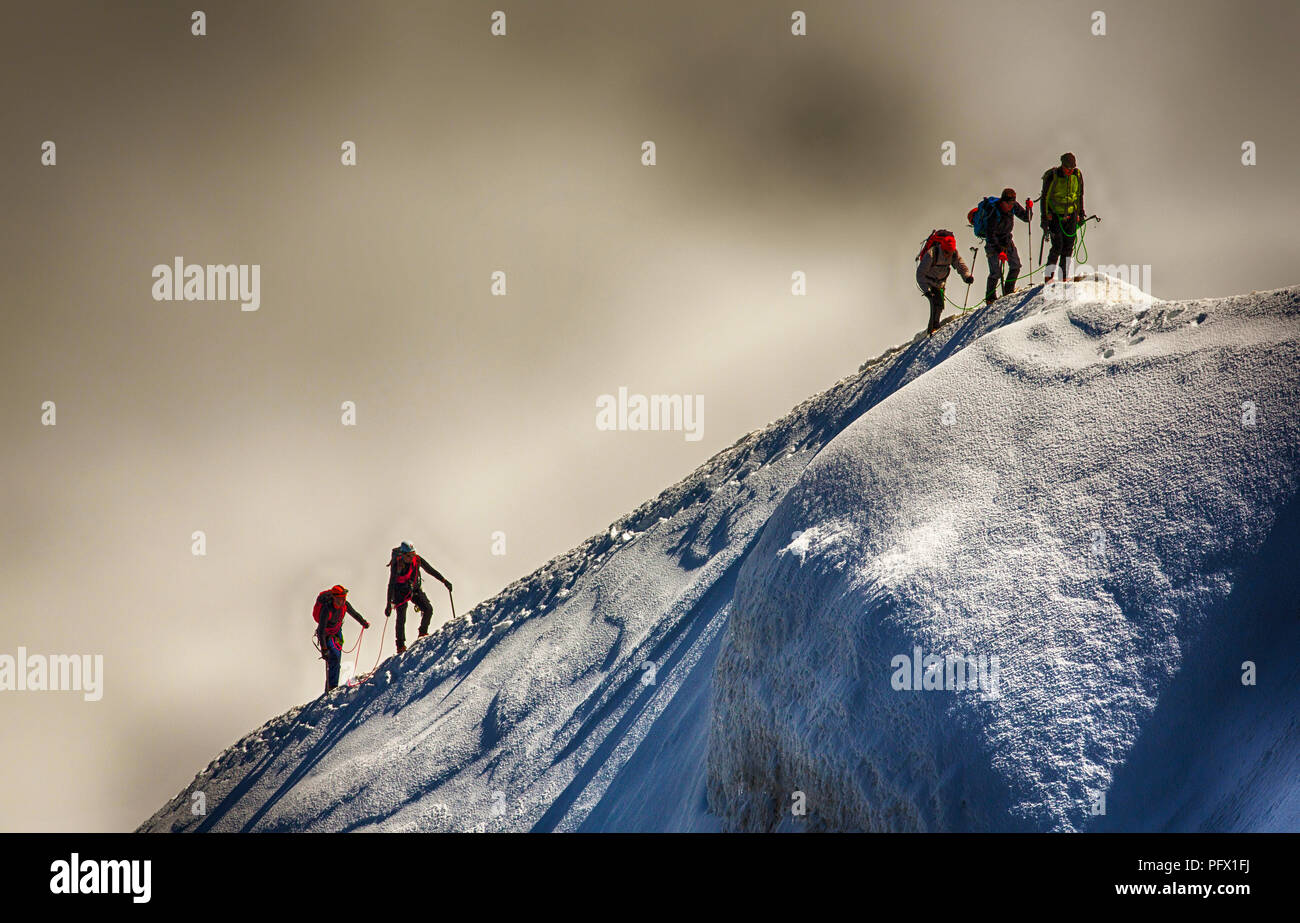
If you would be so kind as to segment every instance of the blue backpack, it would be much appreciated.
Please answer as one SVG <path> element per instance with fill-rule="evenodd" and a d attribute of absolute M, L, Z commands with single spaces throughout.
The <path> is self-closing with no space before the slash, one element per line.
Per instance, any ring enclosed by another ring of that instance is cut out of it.
<path fill-rule="evenodd" d="M 968 214 L 968 221 L 972 226 L 974 235 L 978 238 L 983 239 L 987 237 L 989 222 L 994 217 L 1000 198 L 996 196 L 984 197 Z"/>

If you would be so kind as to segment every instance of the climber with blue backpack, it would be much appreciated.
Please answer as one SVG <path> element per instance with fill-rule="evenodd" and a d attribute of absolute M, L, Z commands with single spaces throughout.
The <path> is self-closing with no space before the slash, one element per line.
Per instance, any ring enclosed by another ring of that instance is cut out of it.
<path fill-rule="evenodd" d="M 1015 190 L 1007 186 L 999 197 L 991 196 L 982 199 L 967 215 L 976 237 L 983 239 L 989 266 L 989 274 L 986 285 L 985 304 L 991 303 L 997 298 L 998 281 L 1002 280 L 1002 295 L 1009 294 L 1014 290 L 1021 264 L 1014 240 L 1014 219 L 1018 218 L 1029 223 L 1033 200 L 1028 200 L 1025 207 L 1017 202 Z M 1002 265 L 1005 261 L 1007 272 L 1006 278 L 1002 279 Z"/>

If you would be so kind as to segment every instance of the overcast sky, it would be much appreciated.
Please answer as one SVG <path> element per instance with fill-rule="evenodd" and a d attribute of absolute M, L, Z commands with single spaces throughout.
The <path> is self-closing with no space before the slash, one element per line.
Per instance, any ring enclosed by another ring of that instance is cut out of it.
<path fill-rule="evenodd" d="M 606 526 L 722 449 L 921 329 L 928 311 L 912 280 L 918 242 L 936 225 L 957 229 L 964 254 L 973 243 L 963 217 L 978 197 L 1010 185 L 1036 196 L 1041 173 L 1072 149 L 1086 177 L 1092 263 L 1150 264 L 1153 293 L 1162 299 L 1218 296 L 1297 284 L 1294 224 L 1298 190 L 1295 2 L 806 3 L 808 36 L 790 35 L 791 2 L 205 3 L 207 36 L 190 35 L 190 5 L 15 4 L 0 31 L 4 402 L 5 460 L 0 653 L 103 653 L 104 697 L 95 703 L 71 693 L 0 692 L 0 830 L 133 829 L 237 737 L 320 692 L 323 672 L 309 641 L 315 592 L 339 581 L 365 616 L 381 623 L 388 548 L 409 539 L 455 583 L 460 612 Z M 243 313 L 234 302 L 154 301 L 151 268 L 175 260 L 260 265 L 261 308 Z M 619 390 L 704 396 L 703 434 L 598 431 L 596 398 Z M 448 616 L 446 594 L 434 583 L 435 625 Z M 506 10 L 507 36 L 490 36 L 490 14 Z M 364 638 L 363 671 L 378 653 L 376 630 Z M 793 271 L 807 273 L 807 296 L 790 295 Z M 1095 7 L 1107 13 L 1106 36 L 1090 34 Z M 41 426 L 42 402 L 55 401 L 57 426 Z M 357 166 L 339 163 L 345 140 L 357 143 Z M 356 402 L 356 426 L 341 425 L 342 401 Z M 56 142 L 57 165 L 40 165 L 44 141 Z M 940 164 L 942 142 L 956 143 L 957 165 Z M 193 531 L 207 533 L 207 555 L 191 554 Z M 508 295 L 489 292 L 495 270 L 505 271 Z M 657 164 L 641 165 L 643 141 L 656 142 Z M 1256 142 L 1258 166 L 1241 165 L 1246 140 Z"/>

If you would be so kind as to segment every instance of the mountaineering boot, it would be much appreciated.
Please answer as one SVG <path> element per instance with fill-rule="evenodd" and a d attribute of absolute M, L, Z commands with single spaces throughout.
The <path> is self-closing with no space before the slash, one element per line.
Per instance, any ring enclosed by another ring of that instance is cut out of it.
<path fill-rule="evenodd" d="M 407 648 L 404 643 L 398 643 L 396 647 L 396 653 L 400 654 L 405 652 Z"/>

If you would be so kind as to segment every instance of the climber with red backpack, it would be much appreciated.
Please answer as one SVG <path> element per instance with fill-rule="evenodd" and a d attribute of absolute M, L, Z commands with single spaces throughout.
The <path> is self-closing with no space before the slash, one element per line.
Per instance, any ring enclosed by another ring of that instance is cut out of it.
<path fill-rule="evenodd" d="M 347 589 L 340 585 L 336 585 L 318 594 L 312 616 L 317 623 L 316 642 L 326 666 L 325 693 L 338 686 L 341 659 L 344 642 L 342 628 L 345 616 L 350 615 L 360 623 L 363 629 L 369 628 L 369 624 L 347 600 Z"/>
<path fill-rule="evenodd" d="M 973 280 L 973 276 L 958 252 L 954 234 L 946 229 L 935 229 L 927 238 L 916 258 L 919 264 L 916 271 L 916 283 L 930 304 L 930 317 L 926 336 L 932 335 L 938 328 L 945 301 L 944 287 L 951 269 L 955 264 L 962 279 L 969 285 Z"/>
<path fill-rule="evenodd" d="M 389 565 L 390 574 L 385 615 L 389 615 L 393 609 L 397 609 L 396 632 L 396 649 L 399 654 L 406 650 L 405 635 L 405 623 L 407 604 L 412 603 L 421 614 L 419 637 L 426 637 L 433 612 L 432 605 L 422 588 L 421 569 L 443 583 L 450 595 L 453 585 L 442 575 L 417 554 L 413 546 L 403 541 L 398 547 L 392 549 Z"/>
<path fill-rule="evenodd" d="M 998 281 L 1002 280 L 1002 295 L 1010 294 L 1014 289 L 1021 265 L 1014 239 L 1014 218 L 1029 222 L 1033 205 L 1032 198 L 1023 207 L 1017 202 L 1015 190 L 1007 186 L 999 197 L 990 196 L 983 199 L 967 215 L 976 236 L 984 240 L 989 267 L 989 274 L 986 285 L 985 304 L 991 303 L 997 298 Z M 1006 263 L 1007 275 L 1002 279 L 1002 263 Z"/>

